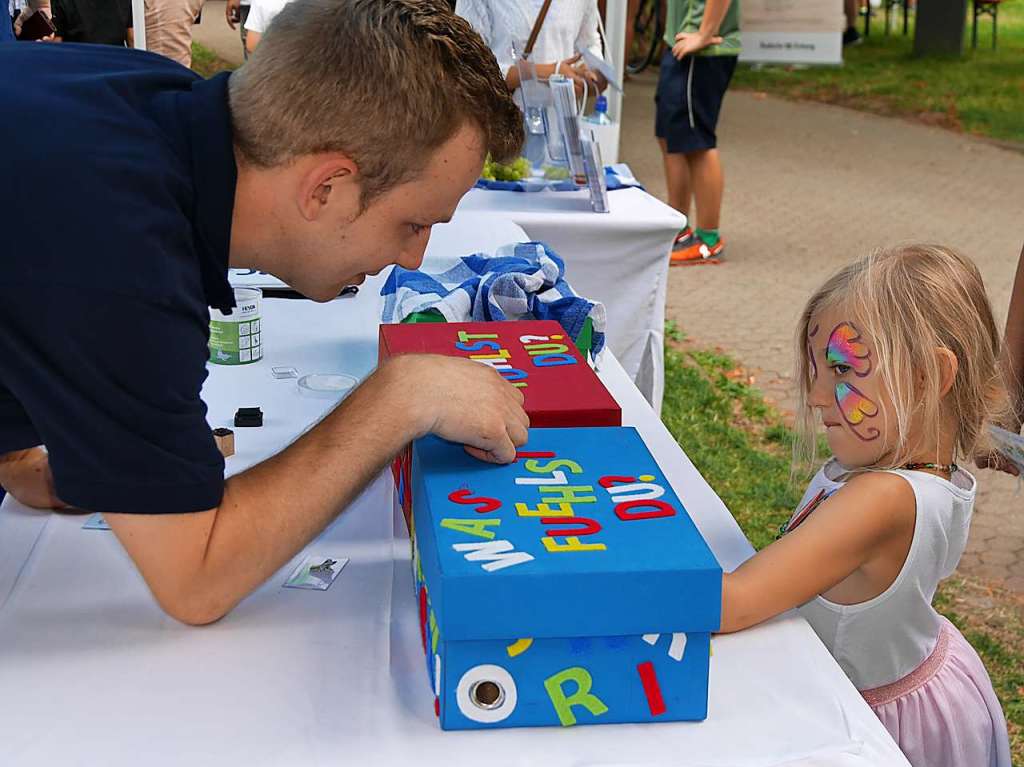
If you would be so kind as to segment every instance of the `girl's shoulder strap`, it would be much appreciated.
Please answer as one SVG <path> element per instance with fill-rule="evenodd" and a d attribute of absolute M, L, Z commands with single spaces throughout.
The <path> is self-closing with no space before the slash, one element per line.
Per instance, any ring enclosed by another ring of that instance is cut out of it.
<path fill-rule="evenodd" d="M 830 496 L 843 486 L 849 475 L 846 469 L 834 459 L 829 459 L 811 480 L 798 506 L 788 521 L 780 526 L 776 540 L 796 528 L 801 523 Z"/>

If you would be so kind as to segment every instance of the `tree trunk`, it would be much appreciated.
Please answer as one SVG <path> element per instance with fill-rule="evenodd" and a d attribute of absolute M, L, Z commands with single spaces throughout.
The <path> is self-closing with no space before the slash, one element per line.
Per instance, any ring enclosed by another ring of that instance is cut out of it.
<path fill-rule="evenodd" d="M 918 0 L 916 13 L 915 34 L 913 52 L 915 56 L 961 56 L 963 52 L 963 44 L 967 6 L 967 0 Z"/>

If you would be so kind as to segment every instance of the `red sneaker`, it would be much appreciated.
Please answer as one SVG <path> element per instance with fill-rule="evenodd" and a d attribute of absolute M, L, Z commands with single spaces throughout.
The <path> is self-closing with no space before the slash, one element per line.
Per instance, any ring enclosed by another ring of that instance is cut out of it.
<path fill-rule="evenodd" d="M 687 248 L 695 240 L 695 231 L 688 225 L 677 234 L 672 245 L 672 252 L 675 253 L 677 251 Z"/>
<path fill-rule="evenodd" d="M 689 265 L 708 262 L 717 263 L 724 252 L 724 240 L 720 238 L 718 243 L 710 247 L 697 237 L 693 237 L 688 245 L 677 250 L 674 248 L 670 256 L 670 265 Z"/>

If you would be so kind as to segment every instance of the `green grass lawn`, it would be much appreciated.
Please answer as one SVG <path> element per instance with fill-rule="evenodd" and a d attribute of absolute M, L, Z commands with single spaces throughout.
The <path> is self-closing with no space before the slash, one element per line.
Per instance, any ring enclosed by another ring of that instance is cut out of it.
<path fill-rule="evenodd" d="M 748 383 L 746 371 L 726 355 L 693 347 L 671 323 L 667 328 L 665 387 L 662 420 L 733 514 L 745 534 L 758 549 L 770 544 L 799 501 L 811 470 L 791 472 L 792 433 L 783 420 Z M 1009 723 L 1014 763 L 1024 764 L 1024 599 L 979 580 L 958 576 L 943 582 L 936 598 L 936 607 L 961 629 L 985 662 Z"/>
<path fill-rule="evenodd" d="M 222 71 L 229 71 L 235 68 L 234 65 L 218 57 L 215 53 L 199 43 L 192 43 L 192 62 L 191 66 L 192 70 L 204 77 L 209 77 Z"/>
<path fill-rule="evenodd" d="M 735 74 L 734 86 L 788 97 L 833 103 L 883 114 L 915 117 L 930 123 L 996 139 L 1024 143 L 1024 0 L 1006 0 L 999 12 L 998 47 L 994 52 L 990 45 L 991 22 L 986 16 L 979 21 L 979 49 L 972 51 L 969 44 L 970 22 L 968 18 L 964 59 L 917 59 L 912 57 L 913 21 L 909 35 L 903 37 L 901 23 L 887 36 L 883 34 L 884 16 L 880 13 L 872 19 L 871 36 L 860 45 L 844 49 L 845 64 L 840 68 L 740 67 Z"/>

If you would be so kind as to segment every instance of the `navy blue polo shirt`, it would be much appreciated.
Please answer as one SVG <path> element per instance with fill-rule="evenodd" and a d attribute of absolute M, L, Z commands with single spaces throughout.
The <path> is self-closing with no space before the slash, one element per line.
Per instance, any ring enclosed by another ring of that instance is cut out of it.
<path fill-rule="evenodd" d="M 21 44 L 0 46 L 0 146 L 5 147 L 0 195 L 0 453 L 45 444 L 60 499 L 87 510 L 138 513 L 189 512 L 217 507 L 223 494 L 223 460 L 213 441 L 200 391 L 206 376 L 209 306 L 232 307 L 234 298 L 226 276 L 236 177 L 226 75 L 206 80 L 160 55 L 106 46 Z"/>

